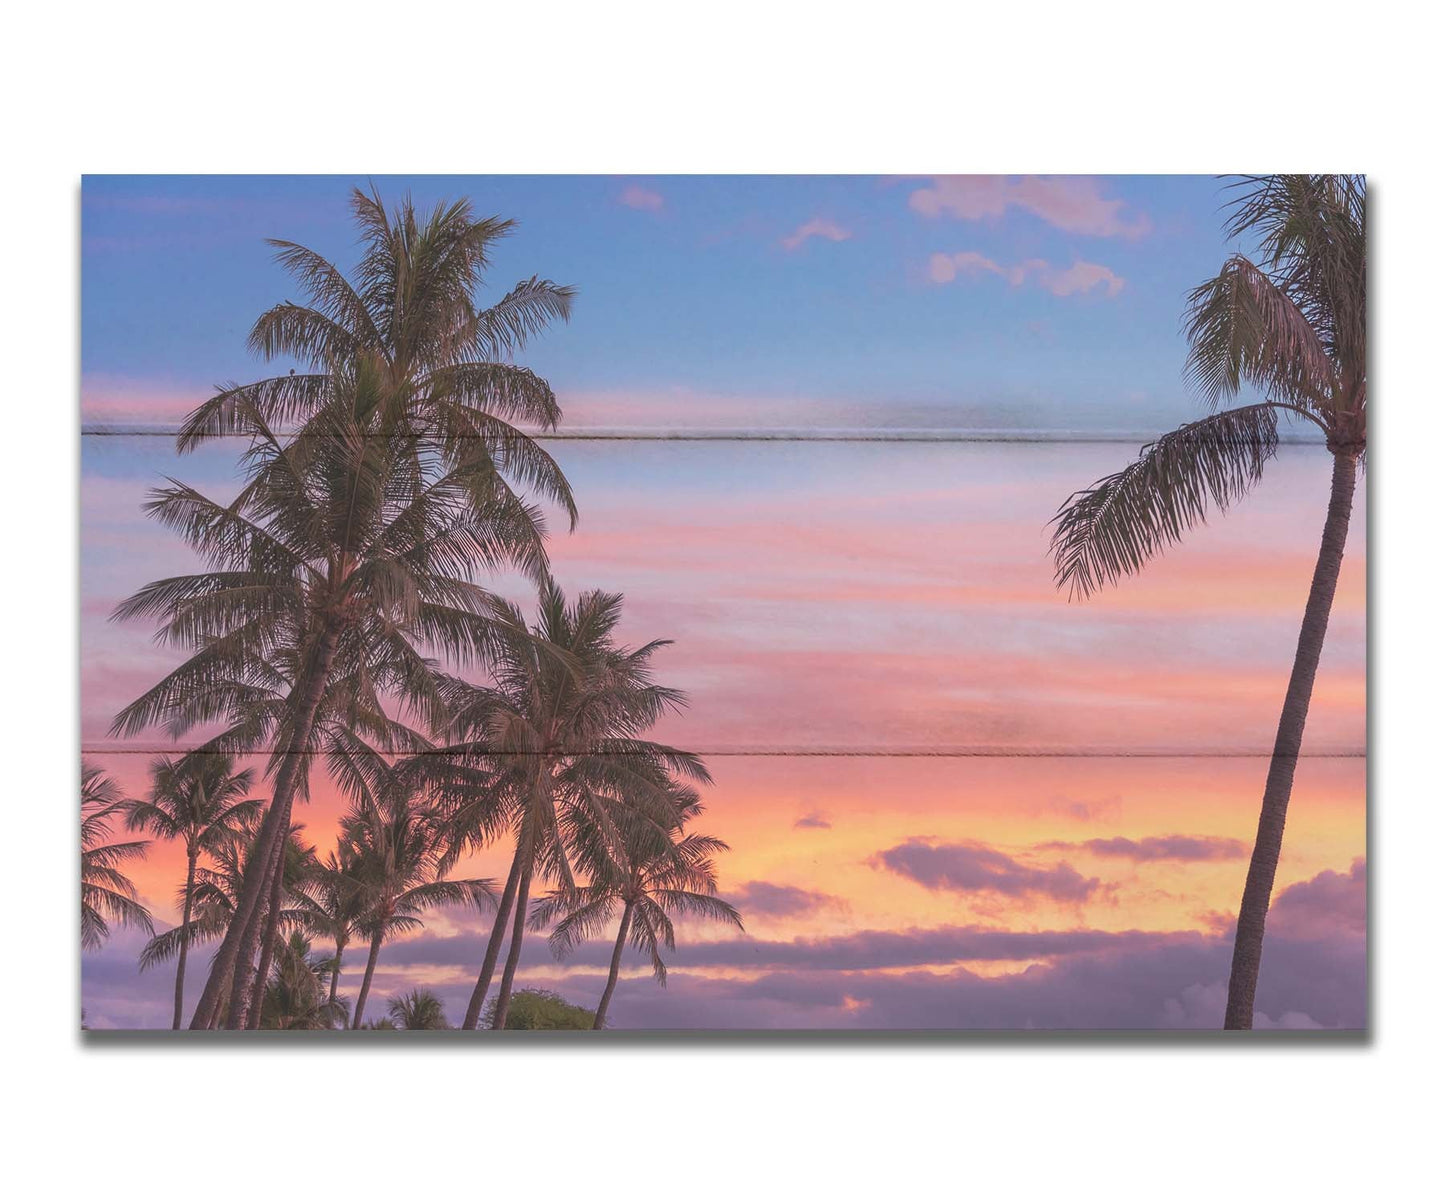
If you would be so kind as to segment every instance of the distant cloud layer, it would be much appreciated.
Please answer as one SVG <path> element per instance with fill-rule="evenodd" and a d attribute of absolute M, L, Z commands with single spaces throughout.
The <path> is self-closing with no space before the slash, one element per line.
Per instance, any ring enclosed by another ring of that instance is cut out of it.
<path fill-rule="evenodd" d="M 640 210 L 656 212 L 662 210 L 665 202 L 663 196 L 658 192 L 636 185 L 631 185 L 624 189 L 618 199 L 621 204 L 627 207 Z"/>
<path fill-rule="evenodd" d="M 973 893 L 988 892 L 1012 898 L 1035 895 L 1063 902 L 1081 902 L 1092 896 L 1101 886 L 1098 878 L 1086 878 L 1064 861 L 1047 868 L 1029 867 L 1000 851 L 978 843 L 940 844 L 922 839 L 915 839 L 878 853 L 875 862 L 930 889 Z"/>
<path fill-rule="evenodd" d="M 1089 1029 L 1216 1028 L 1221 1024 L 1232 942 L 1232 921 L 1226 919 L 1213 931 L 1013 931 L 954 926 L 898 931 L 867 930 L 834 937 L 765 942 L 745 935 L 726 940 L 686 940 L 667 959 L 674 970 L 664 991 L 645 975 L 620 980 L 611 1018 L 619 1028 L 1066 1028 Z M 1357 860 L 1348 873 L 1328 871 L 1282 889 L 1271 910 L 1256 1006 L 1256 1028 L 1362 1028 L 1366 1025 L 1365 863 Z M 172 978 L 164 969 L 138 975 L 134 960 L 144 937 L 127 932 L 83 960 L 83 1004 L 94 1027 L 163 1027 L 168 1016 Z M 427 980 L 443 998 L 454 1022 L 466 1007 L 483 941 L 477 931 L 448 936 L 426 934 L 386 945 L 373 991 L 380 1000 Z M 519 985 L 543 985 L 589 1006 L 601 990 L 611 942 L 588 941 L 560 968 L 539 939 L 524 949 Z M 349 959 L 342 993 L 354 993 L 365 959 Z M 977 972 L 989 962 L 1030 962 L 1024 970 Z M 194 975 L 186 1006 L 193 1006 L 204 975 Z M 626 964 L 641 969 L 641 956 L 629 950 Z"/>
<path fill-rule="evenodd" d="M 793 825 L 795 829 L 813 829 L 828 830 L 832 828 L 832 824 L 821 812 L 813 811 L 798 818 Z"/>
<path fill-rule="evenodd" d="M 835 222 L 827 219 L 816 217 L 804 223 L 782 240 L 782 246 L 789 251 L 795 250 L 814 237 L 835 242 L 847 241 L 852 237 L 852 233 Z"/>
<path fill-rule="evenodd" d="M 1108 297 L 1116 296 L 1124 286 L 1125 280 L 1105 265 L 1076 260 L 1069 268 L 1060 268 L 1043 259 L 1033 258 L 1014 265 L 1003 265 L 976 251 L 949 253 L 934 253 L 929 260 L 929 279 L 936 284 L 949 284 L 961 276 L 975 279 L 986 274 L 998 275 L 1015 287 L 1032 284 L 1061 297 L 1101 290 Z"/>
<path fill-rule="evenodd" d="M 1247 845 L 1237 839 L 1206 836 L 1165 835 L 1146 837 L 1138 840 L 1122 837 L 1100 838 L 1079 842 L 1054 841 L 1038 845 L 1041 850 L 1080 850 L 1102 857 L 1113 857 L 1139 862 L 1171 860 L 1182 861 L 1215 861 L 1242 858 L 1248 851 Z"/>
<path fill-rule="evenodd" d="M 993 176 L 952 176 L 936 178 L 930 186 L 913 191 L 908 202 L 914 211 L 931 218 L 947 217 L 970 221 L 1003 217 L 1010 208 L 1022 209 L 1064 232 L 1102 237 L 1139 238 L 1150 230 L 1150 222 L 1144 214 L 1126 215 L 1124 201 L 1105 197 L 1100 182 L 1089 177 Z"/>

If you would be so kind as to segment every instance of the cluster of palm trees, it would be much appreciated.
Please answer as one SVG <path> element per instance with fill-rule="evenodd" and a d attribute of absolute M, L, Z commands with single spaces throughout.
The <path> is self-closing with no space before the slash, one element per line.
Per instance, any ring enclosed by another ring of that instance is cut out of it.
<path fill-rule="evenodd" d="M 572 290 L 532 277 L 486 309 L 474 305 L 492 245 L 511 223 L 475 217 L 464 201 L 419 215 L 409 199 L 389 214 L 374 191 L 351 198 L 364 250 L 353 280 L 306 247 L 274 243 L 308 300 L 277 305 L 257 319 L 249 343 L 261 357 L 293 359 L 302 370 L 223 388 L 188 417 L 177 440 L 182 452 L 223 437 L 241 442 L 244 485 L 228 504 L 174 480 L 153 491 L 145 509 L 198 553 L 203 571 L 151 582 L 119 606 L 115 618 L 155 620 L 159 641 L 185 650 L 185 660 L 116 717 L 116 735 L 160 727 L 172 738 L 196 737 L 193 752 L 155 765 L 152 798 L 127 810 L 132 827 L 186 843 L 188 867 L 180 925 L 147 944 L 143 964 L 177 957 L 176 1024 L 180 1024 L 187 950 L 219 938 L 190 1028 L 331 1027 L 347 1011 L 335 992 L 342 957 L 353 939 L 368 945 L 367 969 L 348 1023 L 359 1028 L 386 939 L 417 927 L 425 910 L 442 906 L 497 909 L 464 1027 L 475 1028 L 506 943 L 492 1026 L 503 1029 L 537 881 L 551 886 L 532 919 L 581 914 L 571 928 L 592 931 L 595 890 L 614 881 L 625 906 L 620 935 L 658 961 L 658 946 L 673 947 L 670 911 L 740 921 L 718 897 L 711 855 L 726 846 L 688 832 L 707 773 L 698 757 L 645 738 L 649 728 L 686 698 L 653 681 L 650 662 L 664 640 L 629 649 L 617 641 L 621 596 L 592 590 L 569 603 L 548 572 L 544 503 L 578 519 L 570 488 L 557 464 L 524 428 L 552 429 L 560 414 L 547 382 L 512 360 L 531 335 L 569 314 Z M 105 918 L 141 924 L 144 913 L 114 867 L 144 846 L 100 844 L 124 800 L 99 796 L 85 813 L 85 940 L 104 940 Z M 292 813 L 319 761 L 350 803 L 332 852 L 323 860 L 300 844 Z M 447 877 L 461 857 L 506 838 L 514 854 L 500 898 L 489 881 Z M 523 572 L 539 591 L 537 623 L 477 580 L 502 569 Z M 234 758 L 262 753 L 268 798 L 250 798 L 258 783 Z M 308 937 L 334 945 L 334 958 L 311 954 Z"/>

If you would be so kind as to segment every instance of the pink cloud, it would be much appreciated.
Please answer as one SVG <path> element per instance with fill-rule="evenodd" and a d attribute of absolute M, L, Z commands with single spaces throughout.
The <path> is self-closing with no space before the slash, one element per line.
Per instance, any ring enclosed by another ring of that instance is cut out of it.
<path fill-rule="evenodd" d="M 618 197 L 619 203 L 630 208 L 654 212 L 662 211 L 665 202 L 663 196 L 658 192 L 636 185 L 629 185 Z"/>
<path fill-rule="evenodd" d="M 852 238 L 852 233 L 829 219 L 815 217 L 801 225 L 791 234 L 782 240 L 782 246 L 789 251 L 796 250 L 810 239 L 816 237 L 835 242 L 845 241 Z"/>
<path fill-rule="evenodd" d="M 1009 266 L 1002 265 L 976 251 L 951 253 L 936 253 L 930 257 L 928 268 L 929 279 L 936 284 L 948 284 L 962 276 L 975 279 L 984 274 L 993 274 L 1005 279 L 1015 287 L 1033 283 L 1059 297 L 1088 293 L 1100 287 L 1107 296 L 1115 296 L 1124 288 L 1125 280 L 1109 268 L 1103 265 L 1077 260 L 1068 268 L 1056 267 L 1044 259 L 1034 258 Z"/>
<path fill-rule="evenodd" d="M 930 186 L 913 191 L 908 202 L 912 210 L 930 218 L 947 217 L 971 221 L 1003 217 L 1010 207 L 1023 209 L 1065 232 L 1104 237 L 1139 238 L 1152 228 L 1146 215 L 1125 216 L 1123 200 L 1105 198 L 1099 181 L 1086 177 L 1000 176 L 948 176 L 935 178 Z"/>

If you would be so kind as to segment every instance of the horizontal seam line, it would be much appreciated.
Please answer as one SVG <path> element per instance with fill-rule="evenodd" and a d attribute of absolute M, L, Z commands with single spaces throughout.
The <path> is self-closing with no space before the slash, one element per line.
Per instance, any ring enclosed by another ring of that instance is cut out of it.
<path fill-rule="evenodd" d="M 1161 434 L 1075 436 L 1053 435 L 910 434 L 748 433 L 710 433 L 702 432 L 644 433 L 570 433 L 526 434 L 515 437 L 537 442 L 722 442 L 919 443 L 1036 444 L 1073 446 L 1090 445 L 1135 445 L 1155 441 Z M 82 437 L 147 438 L 175 439 L 179 433 L 170 431 L 118 430 L 82 427 Z M 1273 442 L 1281 446 L 1324 446 L 1324 440 L 1280 439 Z M 206 443 L 227 439 L 249 440 L 249 435 L 237 433 L 208 437 Z M 279 432 L 279 438 L 296 438 L 297 432 Z M 479 436 L 453 436 L 453 440 Z"/>
<path fill-rule="evenodd" d="M 1271 759 L 1276 755 L 1269 751 L 1107 750 L 999 750 L 989 749 L 967 750 L 718 749 L 686 749 L 689 755 L 700 757 L 750 757 L 944 759 L 986 758 L 1040 759 L 1047 758 L 1075 759 Z M 563 756 L 579 755 L 621 757 L 645 756 L 649 754 L 601 750 L 555 753 L 482 751 L 477 753 L 460 753 L 437 749 L 405 753 L 384 753 L 388 757 L 403 758 L 425 756 L 447 758 L 481 755 L 498 757 Z M 147 755 L 198 751 L 183 746 L 128 747 L 82 746 L 82 752 L 97 755 Z M 1338 752 L 1300 752 L 1295 759 L 1365 759 L 1366 751 L 1350 750 Z M 254 756 L 301 751 L 291 748 L 263 748 L 232 750 L 207 755 Z M 324 755 L 324 750 L 310 750 L 313 755 Z"/>

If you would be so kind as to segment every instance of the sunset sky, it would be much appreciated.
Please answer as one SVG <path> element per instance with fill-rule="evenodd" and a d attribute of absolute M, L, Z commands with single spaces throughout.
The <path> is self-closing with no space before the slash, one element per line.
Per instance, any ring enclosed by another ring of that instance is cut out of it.
<path fill-rule="evenodd" d="M 497 294 L 533 272 L 579 288 L 574 320 L 538 341 L 523 358 L 556 388 L 567 434 L 695 434 L 695 440 L 561 438 L 548 445 L 571 480 L 583 518 L 575 534 L 553 522 L 552 567 L 564 587 L 623 591 L 626 640 L 674 639 L 656 660 L 660 680 L 687 690 L 692 705 L 656 734 L 704 754 L 714 777 L 701 827 L 726 839 L 721 892 L 743 909 L 747 934 L 685 926 L 665 991 L 631 963 L 609 1016 L 614 1027 L 1218 1027 L 1231 930 L 1329 487 L 1329 456 L 1309 442 L 1287 444 L 1255 494 L 1117 589 L 1074 603 L 1053 589 L 1048 521 L 1069 494 L 1129 461 L 1141 440 L 1201 412 L 1183 382 L 1182 297 L 1230 251 L 1219 232 L 1221 184 L 1210 178 L 377 178 L 384 199 L 470 196 L 478 209 L 518 219 L 488 278 Z M 151 579 L 189 570 L 191 554 L 139 511 L 147 489 L 168 473 L 228 501 L 237 488 L 235 444 L 178 457 L 164 431 L 220 382 L 268 374 L 244 349 L 250 321 L 273 302 L 299 298 L 261 240 L 280 235 L 352 264 L 346 178 L 88 178 L 83 194 L 81 733 L 86 755 L 139 795 L 164 734 L 112 739 L 111 718 L 179 659 L 142 625 L 108 622 L 115 603 Z M 1361 490 L 1295 788 L 1259 989 L 1257 1026 L 1362 1026 L 1365 1018 L 1365 505 Z M 457 1022 L 479 965 L 488 919 L 449 912 L 383 950 L 373 1000 L 420 983 L 437 989 Z M 83 1004 L 95 1027 L 167 1025 L 171 975 L 134 969 L 139 937 L 124 932 L 83 962 Z M 610 941 L 556 964 L 533 937 L 518 980 L 594 1006 Z M 163 926 L 175 922 L 183 851 L 158 844 L 133 877 Z M 319 771 L 303 818 L 308 840 L 327 850 L 344 803 Z M 463 868 L 504 878 L 508 854 L 499 848 Z M 355 993 L 365 952 L 351 951 L 342 990 Z M 495 588 L 525 602 L 524 586 L 502 577 Z"/>

